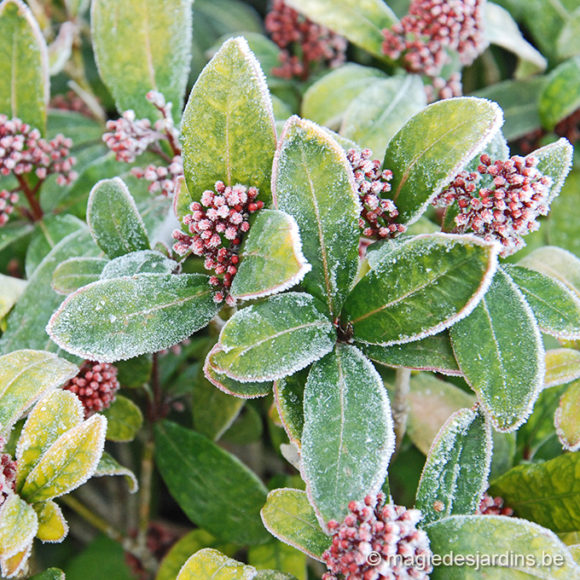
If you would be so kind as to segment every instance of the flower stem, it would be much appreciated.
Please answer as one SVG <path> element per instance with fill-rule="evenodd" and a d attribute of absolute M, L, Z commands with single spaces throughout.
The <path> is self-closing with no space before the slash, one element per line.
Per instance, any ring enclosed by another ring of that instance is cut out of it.
<path fill-rule="evenodd" d="M 24 193 L 29 204 L 31 209 L 34 221 L 40 221 L 43 217 L 44 214 L 39 202 L 34 194 L 38 191 L 38 185 L 33 191 L 29 186 L 25 179 L 20 175 L 16 176 L 18 182 L 20 186 L 20 190 Z"/>
<path fill-rule="evenodd" d="M 154 467 L 154 443 L 151 430 L 144 447 L 141 468 L 140 486 L 139 507 L 139 529 L 137 539 L 137 545 L 140 550 L 148 551 L 146 543 L 147 537 L 147 532 L 149 528 L 152 491 L 152 483 Z"/>
<path fill-rule="evenodd" d="M 396 371 L 395 393 L 392 404 L 392 410 L 394 423 L 395 441 L 395 452 L 399 449 L 406 431 L 409 406 L 408 403 L 408 397 L 410 390 L 410 383 L 411 371 L 405 368 L 401 368 Z"/>

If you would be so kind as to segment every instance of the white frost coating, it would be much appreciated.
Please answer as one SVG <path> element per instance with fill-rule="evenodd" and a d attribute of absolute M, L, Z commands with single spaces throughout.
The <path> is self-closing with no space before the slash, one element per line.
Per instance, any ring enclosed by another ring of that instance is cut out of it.
<path fill-rule="evenodd" d="M 105 265 L 100 276 L 101 280 L 121 277 L 144 273 L 174 273 L 178 268 L 178 263 L 155 250 L 139 250 L 113 259 Z"/>
<path fill-rule="evenodd" d="M 53 515 L 55 515 L 59 519 L 63 529 L 63 534 L 59 538 L 51 539 L 40 539 L 44 543 L 59 543 L 63 541 L 67 536 L 69 531 L 69 527 L 68 523 L 65 518 L 59 505 L 51 500 L 48 500 L 45 505 L 50 506 L 53 511 Z"/>
<path fill-rule="evenodd" d="M 139 484 L 136 476 L 131 470 L 119 464 L 110 456 L 104 451 L 102 457 L 93 475 L 93 477 L 116 476 L 123 476 L 129 479 L 129 491 L 131 494 L 136 493 L 139 489 Z M 101 460 L 106 457 L 108 457 L 109 461 L 114 462 L 114 465 L 111 465 L 110 468 L 102 469 Z"/>
<path fill-rule="evenodd" d="M 563 152 L 559 154 L 558 158 L 563 162 L 562 166 L 562 170 L 556 181 L 552 175 L 553 182 L 550 190 L 550 194 L 547 202 L 548 206 L 552 202 L 554 198 L 558 196 L 563 186 L 567 176 L 572 167 L 574 149 L 567 139 L 562 138 L 555 142 L 543 147 L 529 154 L 528 157 L 533 157 L 541 161 L 544 155 L 548 156 L 553 150 L 557 150 L 563 148 Z"/>
<path fill-rule="evenodd" d="M 357 341 L 364 344 L 370 344 L 382 346 L 390 346 L 398 344 L 403 344 L 423 339 L 430 336 L 437 334 L 449 328 L 461 320 L 465 318 L 474 310 L 484 297 L 490 286 L 494 276 L 498 268 L 498 258 L 500 247 L 497 242 L 488 242 L 478 237 L 471 234 L 466 234 L 462 235 L 442 233 L 433 233 L 429 234 L 421 234 L 405 240 L 398 246 L 394 249 L 399 250 L 403 246 L 416 240 L 437 238 L 445 240 L 465 242 L 490 249 L 488 265 L 479 287 L 462 309 L 454 315 L 430 329 L 418 334 L 404 337 L 396 340 L 384 342 L 371 342 L 356 338 Z M 382 259 L 376 262 L 373 270 L 380 270 L 382 264 Z"/>
<path fill-rule="evenodd" d="M 7 558 L 0 558 L 0 567 L 3 577 L 10 578 L 14 578 L 20 576 L 20 572 L 21 574 L 27 566 L 28 562 L 32 550 L 33 542 L 32 539 L 28 544 L 23 551 L 25 552 L 20 562 L 16 568 L 10 573 L 10 569 L 7 564 Z"/>
<path fill-rule="evenodd" d="M 194 567 L 198 560 L 202 570 L 212 573 L 210 578 L 215 578 L 218 576 L 224 578 L 230 568 L 229 578 L 240 580 L 253 580 L 257 574 L 257 570 L 253 567 L 242 563 L 232 559 L 215 549 L 211 548 L 204 548 L 191 555 L 181 568 L 177 576 L 176 580 L 193 580 L 192 570 L 189 569 L 190 565 Z"/>
<path fill-rule="evenodd" d="M 28 521 L 26 521 L 28 532 L 24 537 L 20 538 L 13 536 L 9 537 L 3 547 L 3 552 L 1 556 L 2 564 L 2 570 L 4 573 L 4 561 L 9 559 L 20 552 L 26 549 L 28 544 L 31 544 L 38 530 L 38 521 L 32 507 L 30 506 L 16 494 L 9 494 L 0 509 L 0 533 L 6 537 L 8 531 L 14 531 L 14 520 L 5 515 L 16 510 L 21 513 L 21 507 L 26 511 L 25 516 L 28 516 Z M 22 517 L 19 522 L 22 527 Z M 22 530 L 21 526 L 18 531 Z M 14 575 L 7 577 L 13 577 Z"/>
<path fill-rule="evenodd" d="M 299 455 L 301 448 L 301 442 L 299 438 L 295 437 L 293 431 L 290 427 L 285 419 L 285 415 L 282 411 L 282 406 L 280 397 L 280 393 L 279 380 L 275 380 L 273 386 L 274 402 L 281 422 L 290 442 L 297 448 Z"/>

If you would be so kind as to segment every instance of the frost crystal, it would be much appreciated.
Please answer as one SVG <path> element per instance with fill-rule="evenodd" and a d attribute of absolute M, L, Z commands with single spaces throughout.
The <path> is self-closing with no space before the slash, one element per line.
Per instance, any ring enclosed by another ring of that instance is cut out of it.
<path fill-rule="evenodd" d="M 448 98 L 461 95 L 461 87 L 457 73 L 447 80 L 440 77 L 444 67 L 452 63 L 450 51 L 457 51 L 461 64 L 470 65 L 487 45 L 483 31 L 483 0 L 413 0 L 407 15 L 390 29 L 384 30 L 383 53 L 398 62 L 410 72 L 424 75 L 432 79 L 433 87 L 428 88 L 428 95 L 432 98 L 436 89 L 440 98 Z"/>
<path fill-rule="evenodd" d="M 295 77 L 305 81 L 312 71 L 313 65 L 320 63 L 325 64 L 332 68 L 339 66 L 344 62 L 347 43 L 345 39 L 322 26 L 301 15 L 282 0 L 274 0 L 265 20 L 265 26 L 272 39 L 281 49 L 280 57 L 281 65 L 271 71 L 277 76 L 289 79 Z"/>
<path fill-rule="evenodd" d="M 368 149 L 358 152 L 354 149 L 350 149 L 347 154 L 347 158 L 352 168 L 362 208 L 359 223 L 365 237 L 370 238 L 392 238 L 406 230 L 405 225 L 393 223 L 399 213 L 393 201 L 389 199 L 382 199 L 380 195 L 391 191 L 390 181 L 393 175 L 390 170 L 380 170 L 381 162 L 377 160 L 371 160 L 372 152 Z"/>
<path fill-rule="evenodd" d="M 385 495 L 380 491 L 376 496 L 367 496 L 363 502 L 349 502 L 349 513 L 341 524 L 332 520 L 328 523 L 328 527 L 333 533 L 332 545 L 322 555 L 329 571 L 321 577 L 325 580 L 337 580 L 339 574 L 346 580 L 379 580 L 426 579 L 431 571 L 431 552 L 427 535 L 416 527 L 422 516 L 420 511 L 391 504 L 385 504 Z"/>
<path fill-rule="evenodd" d="M 63 388 L 72 392 L 78 396 L 82 404 L 85 411 L 85 419 L 96 413 L 102 411 L 110 407 L 115 398 L 115 394 L 120 387 L 117 377 L 117 368 L 108 363 L 102 363 L 90 361 L 86 361 L 81 367 L 77 376 L 72 379 Z"/>
<path fill-rule="evenodd" d="M 226 295 L 236 273 L 239 260 L 238 252 L 243 236 L 250 228 L 249 215 L 263 208 L 263 201 L 256 200 L 259 193 L 258 188 L 241 185 L 227 186 L 221 181 L 215 183 L 216 192 L 208 190 L 203 193 L 200 203 L 194 202 L 189 206 L 192 213 L 183 217 L 183 223 L 188 226 L 191 236 L 179 230 L 173 231 L 173 236 L 176 241 L 173 248 L 177 254 L 184 256 L 189 252 L 205 258 L 204 267 L 216 274 L 209 279 L 212 285 L 219 288 L 214 297 L 215 302 L 220 303 L 225 299 L 230 306 L 236 303 L 232 296 Z"/>
<path fill-rule="evenodd" d="M 536 168 L 538 161 L 533 157 L 525 157 L 515 156 L 505 161 L 498 160 L 492 163 L 488 155 L 483 154 L 476 172 L 469 173 L 463 170 L 446 189 L 434 200 L 433 205 L 440 207 L 447 207 L 457 201 L 459 212 L 455 219 L 459 234 L 471 230 L 488 241 L 498 240 L 503 246 L 500 256 L 506 257 L 521 249 L 525 244 L 522 237 L 539 228 L 539 224 L 536 220 L 541 215 L 548 215 L 549 197 L 552 180 L 544 175 Z M 482 175 L 489 175 L 492 180 L 490 187 L 478 189 L 477 185 Z"/>
<path fill-rule="evenodd" d="M 515 513 L 512 508 L 504 506 L 504 500 L 500 496 L 493 497 L 485 493 L 482 498 L 477 513 L 483 515 L 496 515 L 511 516 Z"/>

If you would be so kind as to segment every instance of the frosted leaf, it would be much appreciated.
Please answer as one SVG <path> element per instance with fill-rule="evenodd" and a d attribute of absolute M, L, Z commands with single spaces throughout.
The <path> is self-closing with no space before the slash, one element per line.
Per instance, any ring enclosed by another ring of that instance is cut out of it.
<path fill-rule="evenodd" d="M 0 321 L 5 317 L 17 301 L 24 291 L 26 287 L 27 281 L 7 276 L 0 274 Z"/>
<path fill-rule="evenodd" d="M 0 563 L 2 567 L 2 574 L 13 578 L 20 566 L 13 567 L 9 565 L 8 561 L 19 553 L 24 552 L 28 555 L 33 539 L 38 529 L 38 520 L 33 508 L 15 494 L 11 494 L 0 507 Z M 25 556 L 22 565 L 27 560 Z"/>
<path fill-rule="evenodd" d="M 580 351 L 573 349 L 562 348 L 558 349 L 552 349 L 545 352 L 545 369 L 544 388 L 547 388 L 569 383 L 580 378 Z"/>
<path fill-rule="evenodd" d="M 53 543 L 62 542 L 68 534 L 69 528 L 68 524 L 58 504 L 50 500 L 34 504 L 33 506 L 37 514 L 39 526 L 36 537 L 45 543 Z"/>
<path fill-rule="evenodd" d="M 53 289 L 60 294 L 67 295 L 76 290 L 82 287 L 98 280 L 104 267 L 109 262 L 106 259 L 94 257 L 82 257 L 78 258 L 71 258 L 61 263 L 55 270 L 53 275 L 52 284 Z"/>
<path fill-rule="evenodd" d="M 554 422 L 558 437 L 564 449 L 574 452 L 580 450 L 580 381 L 576 381 L 570 385 L 562 396 L 554 417 Z"/>
<path fill-rule="evenodd" d="M 177 263 L 173 260 L 156 251 L 150 250 L 141 250 L 121 256 L 110 261 L 104 268 L 100 276 L 100 280 L 109 279 L 145 273 L 168 274 L 174 273 L 179 267 Z"/>
<path fill-rule="evenodd" d="M 135 475 L 131 470 L 119 464 L 112 456 L 105 452 L 103 452 L 95 471 L 92 477 L 117 476 L 124 476 L 128 484 L 130 493 L 136 493 L 139 488 L 137 477 Z"/>
<path fill-rule="evenodd" d="M 232 559 L 215 549 L 211 548 L 204 548 L 193 555 L 188 559 L 179 572 L 176 580 L 198 580 L 202 578 L 210 578 L 214 580 L 251 580 L 255 578 L 257 573 L 255 568 Z"/>

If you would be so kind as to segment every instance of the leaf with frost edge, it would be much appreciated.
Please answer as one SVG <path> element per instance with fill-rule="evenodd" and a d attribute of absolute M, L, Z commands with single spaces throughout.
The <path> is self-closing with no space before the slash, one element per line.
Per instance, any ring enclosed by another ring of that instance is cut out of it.
<path fill-rule="evenodd" d="M 78 426 L 69 430 L 58 438 L 44 454 L 36 466 L 27 476 L 21 490 L 22 497 L 32 497 L 31 502 L 35 503 L 64 495 L 82 485 L 91 478 L 96 469 L 104 449 L 107 421 L 104 416 L 96 414 Z M 69 454 L 77 455 L 79 437 L 86 436 L 91 435 L 91 450 L 94 456 L 90 462 L 84 463 L 85 473 L 78 477 L 72 482 L 63 487 L 58 488 L 58 474 L 49 487 L 46 483 L 37 486 L 32 493 L 27 493 L 27 487 L 33 484 L 36 477 L 44 478 L 43 474 L 38 474 L 46 464 L 52 464 L 56 455 L 69 446 Z M 44 497 L 47 492 L 54 495 Z M 36 498 L 40 491 L 41 499 Z"/>
<path fill-rule="evenodd" d="M 538 161 L 538 170 L 552 178 L 552 183 L 549 194 L 548 205 L 558 196 L 563 186 L 567 176 L 572 168 L 573 164 L 574 148 L 566 138 L 561 138 L 555 142 L 535 150 L 526 157 L 535 157 Z M 559 161 L 563 161 L 562 167 L 557 180 L 543 171 L 542 164 L 543 159 L 551 154 L 553 150 L 559 149 L 564 149 L 558 156 Z"/>
<path fill-rule="evenodd" d="M 459 321 L 467 317 L 477 306 L 483 298 L 490 286 L 494 276 L 498 268 L 498 259 L 499 247 L 497 243 L 493 242 L 487 242 L 476 236 L 469 234 L 460 235 L 443 233 L 434 233 L 430 234 L 421 234 L 404 240 L 396 247 L 395 251 L 401 251 L 405 245 L 419 239 L 428 238 L 441 238 L 457 240 L 466 240 L 470 243 L 483 247 L 489 248 L 490 252 L 487 270 L 485 271 L 479 287 L 461 310 L 451 317 L 431 328 L 414 335 L 391 341 L 370 343 L 355 336 L 354 340 L 359 343 L 380 346 L 389 346 L 408 343 L 422 339 L 439 333 L 451 327 Z M 375 262 L 375 266 L 379 264 L 382 259 L 382 257 Z"/>
<path fill-rule="evenodd" d="M 228 568 L 235 567 L 235 571 L 231 570 L 229 574 L 235 573 L 235 576 L 229 577 L 236 580 L 252 580 L 256 577 L 257 571 L 254 567 L 235 560 L 227 556 L 218 550 L 210 547 L 199 550 L 188 558 L 181 568 L 176 579 L 177 580 L 192 580 L 193 571 L 188 569 L 195 561 L 208 558 L 216 560 L 216 568 L 213 572 L 211 578 L 215 578 L 215 574 L 222 572 Z M 208 569 L 202 570 L 207 573 Z M 242 576 L 238 575 L 241 570 Z"/>
<path fill-rule="evenodd" d="M 2 524 L 0 532 L 1 536 L 10 532 L 6 529 L 7 520 L 6 513 L 18 506 L 19 512 L 23 511 L 25 516 L 29 516 L 27 524 L 30 528 L 24 538 L 19 539 L 17 534 L 11 533 L 8 541 L 8 545 L 1 546 L 2 550 L 0 557 L 1 561 L 7 560 L 31 546 L 33 540 L 38 530 L 38 519 L 32 507 L 16 494 L 9 494 L 0 509 L 0 520 Z M 18 531 L 22 530 L 22 526 L 18 526 Z M 16 522 L 12 523 L 13 527 Z"/>
<path fill-rule="evenodd" d="M 83 273 L 79 275 L 76 271 L 68 272 L 66 275 L 62 273 L 64 271 L 80 262 L 88 263 L 92 263 L 98 266 L 100 263 L 104 267 L 108 262 L 108 260 L 104 258 L 94 257 L 74 257 L 65 260 L 58 265 L 53 274 L 52 285 L 53 290 L 57 293 L 66 296 L 82 287 L 99 279 L 100 273 L 93 274 L 94 278 L 91 282 L 86 282 L 73 288 L 64 285 L 63 277 L 65 281 L 71 278 L 75 278 L 91 276 L 91 274 Z"/>
<path fill-rule="evenodd" d="M 243 272 L 245 259 L 243 247 L 240 256 L 242 259 L 236 276 L 230 289 L 230 293 L 235 299 L 248 300 L 266 297 L 275 294 L 283 292 L 291 288 L 302 281 L 306 274 L 311 271 L 312 267 L 305 258 L 302 252 L 302 243 L 299 232 L 298 224 L 293 216 L 284 212 L 281 212 L 289 222 L 289 231 L 294 255 L 299 266 L 299 270 L 293 276 L 282 283 L 263 290 L 258 292 L 243 294 L 235 293 L 236 281 L 241 270 Z M 251 228 L 248 235 L 251 236 Z M 274 210 L 265 210 L 269 212 Z"/>
<path fill-rule="evenodd" d="M 98 463 L 95 471 L 92 477 L 119 476 L 124 476 L 127 480 L 129 487 L 129 493 L 136 493 L 139 489 L 139 484 L 136 476 L 131 470 L 121 465 L 110 455 L 104 451 Z"/>
<path fill-rule="evenodd" d="M 279 379 L 274 382 L 273 390 L 275 407 L 276 406 L 281 423 L 289 439 L 290 443 L 294 444 L 299 452 L 301 448 L 301 432 L 299 435 L 286 418 L 281 402 L 280 388 L 279 381 L 285 379 Z"/>
<path fill-rule="evenodd" d="M 533 410 L 534 405 L 543 387 L 543 381 L 545 373 L 544 354 L 544 350 L 543 343 L 540 332 L 531 309 L 517 286 L 503 270 L 498 269 L 505 277 L 507 282 L 512 288 L 516 296 L 520 298 L 521 304 L 531 323 L 538 346 L 537 355 L 538 364 L 536 376 L 537 378 L 534 390 L 530 394 L 530 400 L 526 409 L 524 409 L 519 420 L 508 428 L 500 428 L 488 403 L 481 395 L 480 390 L 475 388 L 467 376 L 463 372 L 463 377 L 472 390 L 476 393 L 478 400 L 481 403 L 484 414 L 489 417 L 497 431 L 502 432 L 511 432 L 516 430 L 527 421 Z M 451 335 L 452 345 L 455 351 L 453 336 Z M 460 367 L 459 360 L 456 358 Z"/>
<path fill-rule="evenodd" d="M 457 462 L 450 464 L 449 454 L 456 448 L 459 439 L 465 438 L 476 420 L 481 417 L 483 424 L 485 443 L 482 475 L 479 488 L 473 495 L 472 504 L 472 513 L 476 512 L 482 497 L 487 488 L 492 456 L 492 436 L 490 424 L 485 416 L 472 409 L 462 409 L 453 413 L 441 428 L 432 443 L 424 465 L 418 485 L 416 496 L 416 505 L 423 513 L 423 525 L 427 525 L 427 516 L 431 515 L 430 523 L 449 516 L 454 506 L 456 484 L 462 468 L 470 470 L 469 464 L 475 458 L 479 470 L 481 465 L 480 461 L 481 457 L 463 457 L 463 448 L 457 458 Z M 435 489 L 430 486 L 427 477 L 432 481 L 437 478 L 443 483 L 443 474 L 450 469 L 455 477 L 450 490 L 443 487 Z M 445 503 L 443 510 L 435 510 L 433 500 L 438 501 L 443 499 Z M 441 455 L 446 457 L 446 461 L 441 465 Z M 435 452 L 440 456 L 432 461 Z M 424 481 L 428 487 L 423 491 Z M 441 496 L 442 491 L 445 495 Z"/>
<path fill-rule="evenodd" d="M 580 436 L 576 432 L 576 440 L 570 440 L 569 433 L 566 433 L 562 425 L 562 421 L 564 418 L 564 407 L 568 398 L 572 398 L 572 403 L 576 403 L 576 408 L 578 408 L 578 403 L 580 400 L 580 384 L 574 382 L 561 397 L 559 404 L 554 416 L 554 424 L 558 438 L 564 450 L 572 452 L 577 452 L 580 448 Z"/>
<path fill-rule="evenodd" d="M 563 348 L 549 350 L 545 352 L 545 372 L 543 388 L 548 388 L 569 383 L 580 378 L 580 351 L 573 349 Z M 557 374 L 553 370 L 555 366 L 556 370 L 560 367 L 564 367 L 565 372 Z M 561 357 L 565 357 L 563 362 L 556 366 L 551 359 L 556 359 L 556 364 Z"/>
<path fill-rule="evenodd" d="M 67 536 L 69 531 L 69 527 L 60 507 L 57 503 L 51 500 L 47 500 L 47 501 L 34 504 L 33 507 L 37 513 L 38 523 L 38 529 L 36 535 L 36 537 L 44 543 L 61 543 Z M 42 515 L 46 510 L 50 510 L 49 517 L 52 519 L 56 518 L 60 524 L 62 529 L 62 536 L 51 539 L 46 534 L 43 538 L 43 528 Z"/>
<path fill-rule="evenodd" d="M 179 270 L 179 264 L 156 250 L 138 250 L 113 259 L 107 262 L 100 276 L 99 280 L 111 279 L 145 273 L 167 274 L 174 273 Z M 158 271 L 152 271 L 153 266 L 160 268 Z M 141 269 L 145 264 L 145 270 Z"/>

